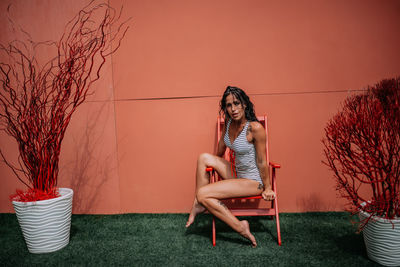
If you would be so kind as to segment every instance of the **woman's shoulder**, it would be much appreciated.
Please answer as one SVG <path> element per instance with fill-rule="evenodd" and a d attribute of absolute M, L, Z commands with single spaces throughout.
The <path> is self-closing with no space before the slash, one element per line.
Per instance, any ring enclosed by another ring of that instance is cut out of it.
<path fill-rule="evenodd" d="M 251 121 L 249 124 L 248 130 L 252 135 L 253 137 L 257 139 L 261 138 L 260 140 L 264 139 L 265 137 L 265 132 L 264 128 L 260 122 L 256 121 Z"/>
<path fill-rule="evenodd" d="M 264 128 L 260 122 L 256 121 L 250 121 L 249 124 L 249 128 L 253 131 L 259 131 L 264 129 Z"/>

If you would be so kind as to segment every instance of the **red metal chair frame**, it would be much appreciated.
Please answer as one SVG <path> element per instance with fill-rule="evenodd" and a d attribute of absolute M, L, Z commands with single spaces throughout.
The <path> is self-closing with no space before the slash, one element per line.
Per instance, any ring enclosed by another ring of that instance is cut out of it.
<path fill-rule="evenodd" d="M 260 122 L 264 127 L 267 138 L 266 141 L 266 152 L 267 162 L 269 163 L 270 169 L 271 186 L 273 191 L 275 192 L 275 199 L 271 203 L 271 208 L 259 208 L 245 209 L 241 208 L 237 209 L 229 209 L 235 216 L 274 216 L 276 221 L 277 233 L 278 245 L 281 246 L 281 238 L 279 218 L 278 203 L 278 198 L 276 182 L 276 169 L 280 168 L 280 165 L 269 161 L 268 136 L 267 118 L 264 114 L 264 116 L 257 117 Z M 210 183 L 217 182 L 220 178 L 216 174 L 213 168 L 209 167 L 205 170 L 210 173 Z M 218 132 L 218 139 L 217 146 L 221 136 L 224 123 L 223 118 L 218 117 L 218 124 L 217 128 Z M 213 246 L 217 245 L 216 244 L 216 234 L 215 219 L 213 215 L 212 226 L 212 238 Z M 253 196 L 236 198 L 229 198 L 228 201 L 233 199 L 237 200 L 254 199 L 262 199 L 262 195 Z M 228 159 L 229 157 L 229 149 L 228 147 L 225 153 L 225 158 Z"/>

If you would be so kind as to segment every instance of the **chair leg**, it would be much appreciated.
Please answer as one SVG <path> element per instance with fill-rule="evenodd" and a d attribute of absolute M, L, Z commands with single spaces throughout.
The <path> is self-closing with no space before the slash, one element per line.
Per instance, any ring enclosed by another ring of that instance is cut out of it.
<path fill-rule="evenodd" d="M 215 218 L 213 215 L 212 222 L 212 241 L 214 248 L 216 245 L 216 229 L 215 222 Z"/>
<path fill-rule="evenodd" d="M 278 245 L 281 246 L 281 238 L 280 227 L 279 216 L 279 212 L 277 203 L 277 199 L 275 198 L 276 199 L 272 202 L 275 202 L 275 213 L 276 221 L 277 233 L 278 241 Z"/>

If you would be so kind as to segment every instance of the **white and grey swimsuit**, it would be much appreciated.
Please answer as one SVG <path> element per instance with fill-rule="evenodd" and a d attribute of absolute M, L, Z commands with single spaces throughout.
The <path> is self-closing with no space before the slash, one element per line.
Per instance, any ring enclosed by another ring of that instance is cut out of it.
<path fill-rule="evenodd" d="M 226 131 L 224 138 L 224 142 L 227 147 L 234 151 L 235 155 L 235 165 L 236 169 L 237 177 L 251 179 L 263 184 L 260 174 L 259 170 L 256 163 L 256 153 L 255 149 L 254 144 L 248 142 L 246 135 L 247 129 L 249 125 L 248 120 L 241 132 L 233 142 L 232 145 L 229 136 L 229 132 L 230 126 L 232 119 L 229 120 L 227 124 Z"/>

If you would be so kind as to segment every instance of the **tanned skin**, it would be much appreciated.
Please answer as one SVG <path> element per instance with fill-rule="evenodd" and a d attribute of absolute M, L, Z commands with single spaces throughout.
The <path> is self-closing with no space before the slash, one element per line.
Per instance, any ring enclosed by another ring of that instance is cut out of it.
<path fill-rule="evenodd" d="M 216 155 L 205 153 L 200 155 L 197 162 L 196 179 L 196 195 L 193 204 L 186 226 L 189 227 L 194 221 L 196 215 L 206 210 L 226 223 L 233 229 L 246 238 L 250 240 L 253 247 L 257 246 L 255 237 L 251 234 L 249 225 L 246 220 L 239 221 L 220 200 L 227 198 L 257 195 L 261 194 L 264 199 L 270 201 L 274 199 L 275 195 L 271 188 L 268 165 L 266 161 L 266 152 L 265 145 L 266 139 L 265 132 L 262 126 L 259 122 L 250 122 L 246 135 L 247 141 L 254 144 L 256 152 L 256 163 L 260 173 L 264 186 L 254 180 L 247 179 L 244 177 L 235 178 L 231 172 L 231 163 L 227 161 L 223 158 L 226 148 L 222 137 L 219 141 Z M 228 95 L 226 99 L 226 110 L 232 120 L 229 132 L 229 137 L 232 143 L 239 136 L 247 121 L 244 112 L 245 107 L 234 95 Z M 206 167 L 213 167 L 224 180 L 209 184 L 209 177 L 206 171 Z M 225 135 L 226 129 L 224 127 L 222 136 Z"/>

